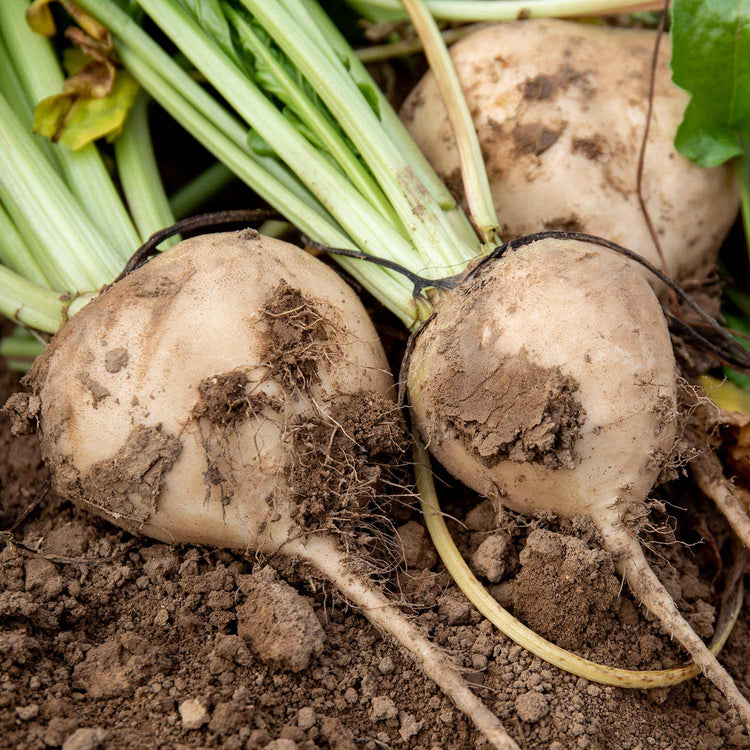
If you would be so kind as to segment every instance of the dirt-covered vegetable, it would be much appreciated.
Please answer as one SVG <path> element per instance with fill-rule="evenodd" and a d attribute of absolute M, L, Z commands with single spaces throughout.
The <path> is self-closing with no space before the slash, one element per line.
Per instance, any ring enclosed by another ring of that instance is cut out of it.
<path fill-rule="evenodd" d="M 671 81 L 669 35 L 663 38 L 657 65 L 651 117 L 641 191 L 664 255 L 662 263 L 637 194 L 637 168 L 648 110 L 650 77 L 656 31 L 604 27 L 548 19 L 501 24 L 475 32 L 451 47 L 451 56 L 467 98 L 482 149 L 503 237 L 509 239 L 545 229 L 564 229 L 595 234 L 631 248 L 678 280 L 701 278 L 713 269 L 717 250 L 736 217 L 740 202 L 736 174 L 729 166 L 703 169 L 678 153 L 673 141 L 690 96 Z M 416 141 L 456 195 L 462 195 L 462 182 L 454 136 L 433 73 L 428 73 L 405 102 L 401 115 Z"/>

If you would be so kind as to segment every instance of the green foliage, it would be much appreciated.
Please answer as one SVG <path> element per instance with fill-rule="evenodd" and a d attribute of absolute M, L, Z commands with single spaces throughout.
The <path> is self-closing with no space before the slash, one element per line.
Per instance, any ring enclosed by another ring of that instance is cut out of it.
<path fill-rule="evenodd" d="M 673 55 L 672 59 L 673 81 L 693 94 L 675 140 L 676 148 L 684 155 L 703 166 L 712 167 L 745 153 L 750 145 L 750 0 L 675 0 L 673 8 Z"/>
<path fill-rule="evenodd" d="M 731 329 L 740 333 L 750 336 L 750 322 L 745 318 L 741 318 L 728 313 L 724 313 L 724 318 L 727 326 Z M 750 389 L 750 376 L 727 367 L 723 368 L 727 379 L 744 389 Z M 740 336 L 736 336 L 737 341 L 746 349 L 750 350 L 750 340 Z"/>
<path fill-rule="evenodd" d="M 238 63 L 238 58 L 233 41 L 229 23 L 223 11 L 220 0 L 179 0 L 183 7 L 191 13 L 205 32 L 209 34 L 234 61 Z"/>
<path fill-rule="evenodd" d="M 319 116 L 323 117 L 354 155 L 358 156 L 357 149 L 332 115 L 314 88 L 296 66 L 274 41 L 271 36 L 245 8 L 229 0 L 178 0 L 181 4 L 220 45 L 224 51 L 271 100 L 276 102 L 280 111 L 309 142 L 324 154 L 331 156 L 303 111 L 299 110 L 296 103 L 278 77 L 272 66 L 259 54 L 254 44 L 261 44 L 296 87 L 312 105 Z M 248 135 L 248 145 L 259 156 L 276 156 L 274 149 L 253 130 Z M 363 96 L 379 118 L 379 104 L 376 91 L 371 84 L 357 83 L 358 87 Z M 349 60 L 344 58 L 345 67 L 349 70 Z"/>

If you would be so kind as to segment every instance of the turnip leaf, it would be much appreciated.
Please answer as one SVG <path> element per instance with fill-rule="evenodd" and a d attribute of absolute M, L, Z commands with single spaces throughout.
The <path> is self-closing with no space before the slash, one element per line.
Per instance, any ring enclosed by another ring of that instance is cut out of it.
<path fill-rule="evenodd" d="M 713 167 L 744 153 L 750 145 L 750 0 L 675 0 L 673 10 L 673 45 L 672 66 L 674 82 L 691 93 L 692 97 L 675 140 L 678 151 L 702 166 Z"/>

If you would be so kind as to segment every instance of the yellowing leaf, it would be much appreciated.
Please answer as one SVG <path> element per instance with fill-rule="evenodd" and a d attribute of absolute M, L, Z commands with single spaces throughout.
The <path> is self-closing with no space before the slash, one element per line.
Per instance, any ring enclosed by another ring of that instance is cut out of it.
<path fill-rule="evenodd" d="M 119 71 L 110 94 L 102 98 L 84 97 L 76 93 L 65 93 L 54 95 L 40 102 L 35 113 L 34 131 L 74 150 L 78 150 L 93 141 L 103 137 L 112 137 L 118 134 L 133 104 L 139 87 L 133 78 L 124 71 Z"/>
<path fill-rule="evenodd" d="M 49 3 L 55 0 L 36 0 L 26 9 L 26 20 L 28 24 L 35 32 L 47 37 L 53 36 L 56 31 L 56 27 L 52 13 L 49 8 Z"/>
<path fill-rule="evenodd" d="M 740 388 L 734 384 L 725 380 L 723 381 L 710 376 L 702 376 L 700 379 L 701 384 L 708 397 L 721 409 L 728 412 L 738 412 L 750 415 L 750 392 Z"/>
<path fill-rule="evenodd" d="M 57 30 L 49 5 L 57 0 L 34 0 L 25 13 L 28 25 L 36 32 L 47 37 L 53 36 Z M 80 7 L 70 0 L 59 0 L 61 4 L 73 19 L 86 33 L 90 37 L 100 42 L 108 43 L 111 49 L 111 37 L 107 29 L 95 19 L 83 11 Z"/>

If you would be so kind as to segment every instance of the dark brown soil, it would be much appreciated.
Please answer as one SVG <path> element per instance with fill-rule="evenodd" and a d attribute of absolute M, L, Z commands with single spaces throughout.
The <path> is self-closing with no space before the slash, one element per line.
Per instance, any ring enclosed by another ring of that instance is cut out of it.
<path fill-rule="evenodd" d="M 240 554 L 188 546 L 172 547 L 133 536 L 69 504 L 50 491 L 34 435 L 12 436 L 5 420 L 0 433 L 0 528 L 7 529 L 22 520 L 0 551 L 0 748 L 23 750 L 63 746 L 67 750 L 101 747 L 117 750 L 210 748 L 286 750 L 415 748 L 457 750 L 483 745 L 471 725 L 403 653 L 339 598 L 331 585 L 290 562 L 254 560 Z M 422 533 L 420 517 L 400 511 L 398 538 L 406 568 L 390 576 L 392 587 L 413 603 L 417 622 L 467 670 L 467 676 L 524 749 L 580 750 L 701 750 L 750 746 L 750 736 L 731 719 L 727 703 L 704 678 L 670 690 L 630 691 L 598 686 L 560 672 L 511 643 L 478 615 L 449 581 Z M 633 668 L 669 667 L 682 660 L 669 638 L 648 622 L 621 587 L 586 524 L 537 522 L 537 531 L 512 515 L 496 520 L 486 504 L 456 489 L 442 490 L 446 511 L 466 519 L 466 528 L 450 522 L 460 548 L 501 601 L 551 637 L 588 657 Z M 692 548 L 674 544 L 663 547 L 655 563 L 678 604 L 704 636 L 710 637 L 721 577 L 715 550 L 729 546 L 726 525 L 701 503 L 681 515 L 678 536 L 694 543 L 697 529 L 712 542 Z M 746 693 L 750 693 L 750 617 L 743 614 L 720 658 Z M 13 377 L 2 375 L 2 398 L 15 388 Z M 676 505 L 693 505 L 678 492 Z"/>
<path fill-rule="evenodd" d="M 334 310 L 320 310 L 317 305 L 305 298 L 301 292 L 282 281 L 275 290 L 265 309 L 265 316 L 269 324 L 268 347 L 267 355 L 273 377 L 287 387 L 304 388 L 317 381 L 320 361 L 326 358 L 335 356 L 338 352 L 335 340 Z"/>
<path fill-rule="evenodd" d="M 463 365 L 444 368 L 437 373 L 432 386 L 436 407 L 464 439 L 467 446 L 478 459 L 487 465 L 493 465 L 502 460 L 537 463 L 552 467 L 574 467 L 573 445 L 585 420 L 585 411 L 577 398 L 578 384 L 571 376 L 563 376 L 559 369 L 542 367 L 531 360 L 523 348 L 518 355 L 497 362 L 491 369 L 486 366 L 483 349 L 478 348 L 462 363 L 462 357 L 467 352 L 460 341 L 451 340 L 440 350 L 446 361 Z M 493 407 L 499 403 L 503 404 L 502 412 Z"/>

